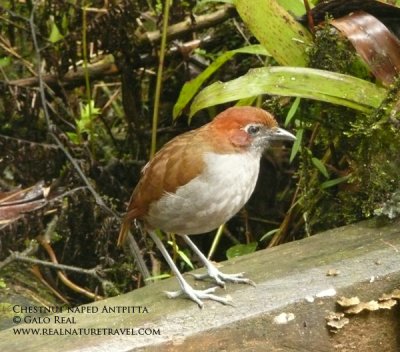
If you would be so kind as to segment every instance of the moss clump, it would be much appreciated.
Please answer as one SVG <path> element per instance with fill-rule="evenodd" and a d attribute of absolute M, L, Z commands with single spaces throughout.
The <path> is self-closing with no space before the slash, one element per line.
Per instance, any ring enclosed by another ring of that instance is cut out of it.
<path fill-rule="evenodd" d="M 400 214 L 399 196 L 400 184 L 398 173 L 400 166 L 400 136 L 398 124 L 398 112 L 400 85 L 399 79 L 388 92 L 387 97 L 378 110 L 368 114 L 325 103 L 302 103 L 296 115 L 298 127 L 305 129 L 299 161 L 299 200 L 293 226 L 294 231 L 301 225 L 307 233 L 314 233 L 326 229 L 354 222 L 379 214 L 394 216 Z M 345 73 L 365 79 L 372 79 L 347 41 L 341 38 L 331 26 L 325 25 L 316 33 L 315 44 L 309 51 L 311 65 L 316 68 Z M 316 166 L 315 158 L 327 169 L 328 178 Z"/>

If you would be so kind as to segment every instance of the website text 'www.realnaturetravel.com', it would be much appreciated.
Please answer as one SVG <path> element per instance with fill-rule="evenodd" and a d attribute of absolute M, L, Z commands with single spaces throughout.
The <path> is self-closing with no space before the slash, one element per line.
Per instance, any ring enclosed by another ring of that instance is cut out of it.
<path fill-rule="evenodd" d="M 30 335 L 53 336 L 81 336 L 85 335 L 100 336 L 124 335 L 125 336 L 144 336 L 161 335 L 161 331 L 159 328 L 141 327 L 77 327 L 80 314 L 87 316 L 89 314 L 111 314 L 109 313 L 140 315 L 149 313 L 149 309 L 144 306 L 105 306 L 99 307 L 95 306 L 63 307 L 49 307 L 35 306 L 9 305 L 6 310 L 13 315 L 12 318 L 13 325 L 12 329 L 15 335 Z M 62 315 L 62 313 L 74 313 L 74 315 Z M 16 326 L 20 324 L 24 324 L 24 326 Z M 50 315 L 40 315 L 42 314 L 52 314 Z"/>

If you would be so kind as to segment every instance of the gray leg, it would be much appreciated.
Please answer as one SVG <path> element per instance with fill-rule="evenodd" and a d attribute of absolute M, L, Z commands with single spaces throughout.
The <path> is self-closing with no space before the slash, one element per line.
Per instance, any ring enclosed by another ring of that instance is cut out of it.
<path fill-rule="evenodd" d="M 179 271 L 169 254 L 162 242 L 159 238 L 156 233 L 152 231 L 148 231 L 151 237 L 160 251 L 174 273 L 178 280 L 181 290 L 173 292 L 165 292 L 169 298 L 173 298 L 177 297 L 181 295 L 186 295 L 190 299 L 197 303 L 200 308 L 204 307 L 201 299 L 208 299 L 213 300 L 219 302 L 223 304 L 231 304 L 228 299 L 217 296 L 212 294 L 218 287 L 214 287 L 204 290 L 196 290 L 191 287 L 187 282 Z"/>
<path fill-rule="evenodd" d="M 219 271 L 204 255 L 196 246 L 187 235 L 182 235 L 185 241 L 195 253 L 196 253 L 207 269 L 208 273 L 204 274 L 192 274 L 195 278 L 201 280 L 209 277 L 214 279 L 219 286 L 224 287 L 226 282 L 242 283 L 249 284 L 255 287 L 255 283 L 251 280 L 243 277 L 244 273 L 232 274 L 225 274 Z"/>

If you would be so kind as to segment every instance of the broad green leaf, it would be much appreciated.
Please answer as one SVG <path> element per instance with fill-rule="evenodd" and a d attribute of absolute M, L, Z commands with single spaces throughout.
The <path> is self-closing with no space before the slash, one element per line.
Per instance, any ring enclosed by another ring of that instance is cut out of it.
<path fill-rule="evenodd" d="M 238 101 L 235 105 L 236 106 L 249 106 L 253 105 L 254 101 L 258 98 L 256 97 L 248 97 L 250 98 L 245 98 Z"/>
<path fill-rule="evenodd" d="M 344 182 L 345 182 L 349 179 L 351 175 L 346 175 L 346 176 L 330 180 L 326 181 L 325 182 L 321 184 L 321 188 L 324 189 L 332 187 Z"/>
<path fill-rule="evenodd" d="M 201 109 L 220 104 L 264 94 L 288 96 L 294 96 L 318 100 L 336 104 L 367 112 L 379 107 L 386 95 L 386 90 L 374 84 L 355 77 L 333 72 L 316 69 L 297 67 L 264 67 L 250 70 L 247 74 L 228 82 L 216 82 L 205 88 L 197 95 L 192 104 L 190 114 L 192 116 Z"/>
<path fill-rule="evenodd" d="M 301 146 L 304 130 L 305 129 L 298 129 L 296 135 L 296 139 L 293 144 L 290 157 L 290 161 L 291 163 L 299 151 Z"/>
<path fill-rule="evenodd" d="M 296 16 L 301 16 L 305 13 L 304 0 L 277 0 L 280 5 L 287 11 L 292 14 Z M 313 6 L 310 2 L 310 7 L 312 8 Z"/>
<path fill-rule="evenodd" d="M 283 6 L 281 6 L 277 0 L 236 0 L 235 5 L 238 12 L 243 21 L 252 33 L 280 65 L 293 66 L 306 66 L 308 58 L 306 51 L 307 47 L 312 41 L 312 37 L 310 33 L 287 12 Z"/>
<path fill-rule="evenodd" d="M 292 104 L 291 108 L 289 110 L 285 120 L 284 125 L 285 127 L 290 123 L 296 112 L 299 106 L 301 99 L 300 97 L 297 97 Z"/>
<path fill-rule="evenodd" d="M 207 3 L 215 2 L 219 3 L 223 3 L 234 4 L 235 0 L 202 0 L 195 6 L 199 7 Z"/>
<path fill-rule="evenodd" d="M 189 102 L 195 95 L 198 91 L 203 83 L 223 65 L 227 61 L 231 59 L 234 55 L 239 54 L 248 54 L 261 55 L 268 56 L 269 54 L 263 46 L 259 45 L 253 45 L 251 46 L 245 47 L 225 52 L 224 54 L 219 57 L 211 64 L 200 74 L 195 78 L 184 85 L 181 91 L 177 101 L 173 109 L 173 118 L 176 119 Z"/>
<path fill-rule="evenodd" d="M 253 243 L 245 244 L 238 244 L 228 249 L 226 253 L 227 258 L 229 259 L 247 254 L 255 252 L 255 251 L 257 247 L 257 242 L 251 242 Z"/>
<path fill-rule="evenodd" d="M 325 166 L 321 160 L 315 157 L 312 157 L 311 160 L 314 165 L 321 173 L 321 174 L 327 178 L 329 178 L 329 175 L 327 170 Z"/>

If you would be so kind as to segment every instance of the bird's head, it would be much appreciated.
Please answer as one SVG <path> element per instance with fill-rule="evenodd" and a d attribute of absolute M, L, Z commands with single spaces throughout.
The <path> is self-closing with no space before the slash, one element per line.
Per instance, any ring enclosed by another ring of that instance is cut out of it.
<path fill-rule="evenodd" d="M 209 126 L 215 137 L 216 148 L 222 153 L 243 152 L 249 151 L 261 156 L 262 152 L 269 146 L 271 141 L 284 140 L 292 141 L 296 139 L 294 135 L 287 131 L 279 127 L 274 117 L 269 113 L 263 109 L 246 106 L 241 107 L 233 107 L 226 110 L 216 116 Z"/>

